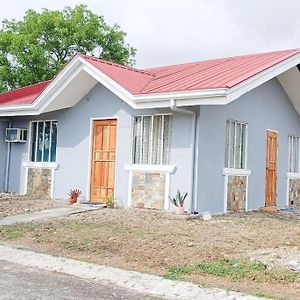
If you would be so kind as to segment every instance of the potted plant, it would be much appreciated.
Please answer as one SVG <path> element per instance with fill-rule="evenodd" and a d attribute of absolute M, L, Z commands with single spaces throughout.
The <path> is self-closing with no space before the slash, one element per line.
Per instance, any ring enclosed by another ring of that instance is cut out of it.
<path fill-rule="evenodd" d="M 112 195 L 107 197 L 106 196 L 105 202 L 108 208 L 114 208 L 115 204 L 115 200 Z"/>
<path fill-rule="evenodd" d="M 83 193 L 78 189 L 71 189 L 68 195 L 69 195 L 69 204 L 72 204 L 77 203 L 78 197 Z"/>
<path fill-rule="evenodd" d="M 184 213 L 184 207 L 183 207 L 185 199 L 186 199 L 187 195 L 187 193 L 182 193 L 178 190 L 175 196 L 174 197 L 170 197 L 169 196 L 170 202 L 174 204 L 176 208 L 176 213 L 180 215 L 183 215 Z"/>
<path fill-rule="evenodd" d="M 137 202 L 137 208 L 142 209 L 146 208 L 145 207 L 145 204 L 142 202 Z"/>

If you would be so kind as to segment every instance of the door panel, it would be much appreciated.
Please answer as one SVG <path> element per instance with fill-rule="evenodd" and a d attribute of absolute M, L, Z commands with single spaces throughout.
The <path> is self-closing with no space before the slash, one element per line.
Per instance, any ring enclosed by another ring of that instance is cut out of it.
<path fill-rule="evenodd" d="M 116 143 L 117 120 L 99 120 L 94 121 L 93 128 L 93 140 L 92 159 L 91 180 L 91 184 L 90 201 L 104 201 L 106 197 L 113 196 L 114 192 L 115 174 Z"/>
<path fill-rule="evenodd" d="M 278 133 L 273 131 L 267 131 L 267 136 L 266 159 L 266 178 L 265 201 L 265 206 L 276 206 L 277 192 L 277 167 L 278 161 L 277 163 L 278 149 Z"/>

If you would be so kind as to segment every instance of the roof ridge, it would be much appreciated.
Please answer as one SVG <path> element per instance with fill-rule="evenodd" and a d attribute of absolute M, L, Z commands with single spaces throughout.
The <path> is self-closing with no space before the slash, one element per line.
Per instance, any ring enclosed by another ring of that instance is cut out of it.
<path fill-rule="evenodd" d="M 180 70 L 164 75 L 160 77 L 154 77 L 153 80 L 150 80 L 140 91 L 141 92 L 149 85 L 150 81 L 154 82 L 153 81 L 157 80 L 155 79 L 160 79 L 168 77 L 181 72 L 182 71 L 186 71 L 187 69 L 191 69 L 198 66 L 201 62 L 198 63 L 191 63 L 192 65 L 186 68 L 184 68 Z M 212 66 L 208 66 L 202 70 L 194 71 L 192 75 L 199 73 L 205 70 L 207 70 L 223 63 L 224 62 L 219 62 L 218 64 L 217 62 Z M 170 84 L 170 82 L 162 85 L 162 86 L 166 86 L 166 85 Z M 178 79 L 174 79 L 171 83 L 178 81 L 176 80 Z M 189 76 L 191 76 L 190 74 Z M 225 62 L 225 59 L 224 60 Z M 226 60 L 227 62 L 227 59 Z"/>
<path fill-rule="evenodd" d="M 295 48 L 293 49 L 284 50 L 272 51 L 261 52 L 255 53 L 243 54 L 234 56 L 222 57 L 214 59 L 210 59 L 204 60 L 194 61 L 186 63 L 182 63 L 169 65 L 161 66 L 147 68 L 141 69 L 144 71 L 149 72 L 149 70 L 154 69 L 163 69 L 173 67 L 200 63 L 214 61 L 223 60 L 238 59 L 242 57 L 253 56 L 271 55 L 275 53 L 286 52 L 288 51 L 293 52 L 300 52 L 300 48 Z M 157 73 L 160 72 L 159 70 Z"/>
<path fill-rule="evenodd" d="M 128 70 L 144 74 L 151 76 L 155 76 L 149 72 L 145 71 L 146 70 L 139 69 L 132 67 L 124 65 L 123 65 L 116 63 L 100 58 L 95 57 L 80 53 L 80 56 L 99 62 L 103 63 L 117 67 Z"/>

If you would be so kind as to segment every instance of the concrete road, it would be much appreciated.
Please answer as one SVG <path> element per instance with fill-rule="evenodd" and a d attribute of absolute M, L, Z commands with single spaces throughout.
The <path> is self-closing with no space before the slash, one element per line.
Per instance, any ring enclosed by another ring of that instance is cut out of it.
<path fill-rule="evenodd" d="M 124 289 L 117 288 L 111 285 L 101 284 L 89 280 L 85 280 L 55 272 L 45 271 L 33 268 L 26 267 L 6 262 L 0 260 L 0 299 L 3 300 L 26 300 L 30 299 L 55 300 L 63 300 L 72 299 L 81 300 L 97 299 L 101 300 L 108 299 L 125 299 L 136 300 L 140 299 L 147 300 L 158 300 L 163 298 L 152 297 L 148 295 L 135 293 Z"/>

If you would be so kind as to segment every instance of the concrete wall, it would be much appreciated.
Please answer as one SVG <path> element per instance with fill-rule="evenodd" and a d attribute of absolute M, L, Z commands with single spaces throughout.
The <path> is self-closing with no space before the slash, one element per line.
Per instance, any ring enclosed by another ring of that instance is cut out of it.
<path fill-rule="evenodd" d="M 200 116 L 198 124 L 199 149 L 198 204 L 197 210 L 202 211 L 209 210 L 213 212 L 223 212 L 224 186 L 224 178 L 222 173 L 222 169 L 225 164 L 225 140 L 226 138 L 225 127 L 226 120 L 233 119 L 248 123 L 248 167 L 252 172 L 249 178 L 248 203 L 248 209 L 254 209 L 264 206 L 265 182 L 266 154 L 266 129 L 271 129 L 279 132 L 278 173 L 278 191 L 277 204 L 283 207 L 286 203 L 287 186 L 286 173 L 288 169 L 288 134 L 300 136 L 300 118 L 277 80 L 274 79 L 244 95 L 239 99 L 225 106 L 202 106 L 200 110 Z"/>
<path fill-rule="evenodd" d="M 6 162 L 7 144 L 5 141 L 5 130 L 8 125 L 7 121 L 1 121 L 1 118 L 0 120 L 0 191 L 1 193 L 4 189 L 5 181 L 5 174 Z"/>
<path fill-rule="evenodd" d="M 104 87 L 98 84 L 90 93 L 87 97 L 78 103 L 75 107 L 35 117 L 21 118 L 14 118 L 13 123 L 13 127 L 22 127 L 29 128 L 29 120 L 54 119 L 58 121 L 57 159 L 60 168 L 55 172 L 54 187 L 54 194 L 55 198 L 67 198 L 67 194 L 71 188 L 78 188 L 83 191 L 84 196 L 88 198 L 90 151 L 90 123 L 91 118 L 109 118 L 114 117 L 118 118 L 117 146 L 115 195 L 123 205 L 127 205 L 128 185 L 128 172 L 124 169 L 124 165 L 131 163 L 132 131 L 132 115 L 171 112 L 167 109 L 153 110 L 135 110 L 130 107 Z M 189 174 L 189 169 L 191 165 L 191 117 L 179 114 L 174 114 L 173 119 L 173 129 L 172 138 L 173 144 L 171 152 L 171 164 L 177 167 L 176 173 L 171 176 L 171 195 L 178 189 L 188 192 L 190 179 Z M 28 151 L 29 147 L 28 142 L 25 144 L 13 144 L 12 148 L 10 172 L 10 191 L 20 192 L 24 193 L 25 177 L 26 173 L 22 163 L 28 161 Z"/>

